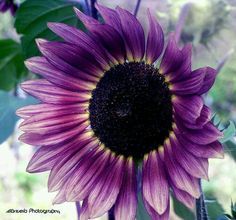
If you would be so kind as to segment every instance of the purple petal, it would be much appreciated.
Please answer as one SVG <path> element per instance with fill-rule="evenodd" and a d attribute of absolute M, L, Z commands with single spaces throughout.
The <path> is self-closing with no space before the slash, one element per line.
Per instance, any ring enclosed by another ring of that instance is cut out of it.
<path fill-rule="evenodd" d="M 183 127 L 180 122 L 177 122 L 176 126 L 179 128 L 175 129 L 175 133 L 180 134 L 181 134 L 190 141 L 197 144 L 202 145 L 206 145 L 216 141 L 223 137 L 223 134 L 210 122 L 209 122 L 206 124 L 200 129 L 196 129 L 192 130 L 193 129 L 187 129 Z"/>
<path fill-rule="evenodd" d="M 158 59 L 161 54 L 163 50 L 164 44 L 164 34 L 162 29 L 158 22 L 156 21 L 155 17 L 151 14 L 149 10 L 148 9 L 149 27 L 149 31 L 147 40 L 146 57 L 146 61 L 148 64 L 152 64 L 153 63 Z"/>
<path fill-rule="evenodd" d="M 181 135 L 177 135 L 177 137 L 180 142 L 185 149 L 194 155 L 198 157 L 207 158 L 223 158 L 224 154 L 223 148 L 221 143 L 217 141 L 214 142 L 206 145 L 200 145 L 196 143 L 192 143 L 192 142 L 187 140 L 187 139 L 182 137 Z"/>
<path fill-rule="evenodd" d="M 168 206 L 169 200 L 169 187 L 164 167 L 160 158 L 156 151 L 152 151 L 149 155 L 145 157 L 143 167 L 143 172 L 142 170 L 143 176 L 142 189 L 143 197 L 152 208 L 160 215 L 164 213 Z"/>
<path fill-rule="evenodd" d="M 171 90 L 174 94 L 181 95 L 192 95 L 197 94 L 197 93 L 202 86 L 203 84 L 204 74 L 202 74 L 202 71 L 196 70 L 191 73 L 190 77 L 187 78 L 178 82 L 171 84 Z"/>
<path fill-rule="evenodd" d="M 205 76 L 203 82 L 203 84 L 198 93 L 200 95 L 201 95 L 207 92 L 213 85 L 214 84 L 217 73 L 216 70 L 210 67 L 206 67 L 205 70 Z"/>
<path fill-rule="evenodd" d="M 43 114 L 47 113 L 47 114 L 51 113 L 52 116 L 59 117 L 62 115 L 71 114 L 78 113 L 76 114 L 81 114 L 85 113 L 88 106 L 84 106 L 81 104 L 63 105 L 45 104 L 38 104 L 36 105 L 31 105 L 23 107 L 17 110 L 16 113 L 19 116 L 25 119 L 38 114 Z"/>
<path fill-rule="evenodd" d="M 192 96 L 184 97 L 180 96 L 176 96 L 171 100 L 173 100 L 173 104 L 175 112 L 179 117 L 185 121 L 191 123 L 189 124 L 194 124 L 197 119 L 200 116 L 202 108 L 203 108 L 203 101 L 202 97 L 198 96 Z"/>
<path fill-rule="evenodd" d="M 203 178 L 207 180 L 208 180 L 208 160 L 204 158 L 197 158 L 193 155 L 184 149 L 182 145 L 179 143 L 178 139 L 174 136 L 170 138 L 171 142 L 171 150 L 175 156 L 176 159 L 181 166 L 191 175 L 197 178 Z"/>
<path fill-rule="evenodd" d="M 211 120 L 211 112 L 210 108 L 209 108 L 205 105 L 203 105 L 203 108 L 202 108 L 200 116 L 196 119 L 195 123 L 192 123 L 194 124 L 187 122 L 189 123 L 185 122 L 184 121 L 184 125 L 188 128 L 193 129 L 199 129 L 201 128 L 207 123 Z"/>
<path fill-rule="evenodd" d="M 172 151 L 171 150 L 171 146 L 170 142 L 166 141 L 165 144 L 164 149 L 165 147 L 164 156 L 164 161 L 170 178 L 174 186 L 186 192 L 187 192 L 194 197 L 197 198 L 200 196 L 200 191 L 198 181 L 198 179 L 190 175 L 179 165 L 174 156 Z"/>
<path fill-rule="evenodd" d="M 170 205 L 168 200 L 168 206 L 165 212 L 161 215 L 156 212 L 149 204 L 145 199 L 143 199 L 145 207 L 148 213 L 151 217 L 152 220 L 169 220 Z"/>
<path fill-rule="evenodd" d="M 184 191 L 177 188 L 176 188 L 173 184 L 172 189 L 174 193 L 174 195 L 176 198 L 177 199 L 190 209 L 192 209 L 193 211 L 195 204 L 195 198 L 191 196 L 191 195 Z"/>
<path fill-rule="evenodd" d="M 75 103 L 88 102 L 92 95 L 88 92 L 74 92 L 60 88 L 43 79 L 38 79 L 36 80 L 29 80 L 21 84 L 21 88 L 28 93 L 33 96 L 39 99 L 43 102 L 51 104 L 71 104 Z"/>
<path fill-rule="evenodd" d="M 31 132 L 37 134 L 54 134 L 63 132 L 66 130 L 72 129 L 82 123 L 89 119 L 89 115 L 87 114 L 80 114 L 76 113 L 72 114 L 62 114 L 65 112 L 63 111 L 60 116 L 56 116 L 51 114 L 52 113 L 37 114 L 25 120 L 21 123 L 19 127 L 22 131 L 27 132 Z"/>
<path fill-rule="evenodd" d="M 115 212 L 114 210 L 115 215 L 115 219 L 135 220 L 137 204 L 137 183 L 135 170 L 135 166 L 134 162 L 132 158 L 128 158 L 125 167 L 124 175 L 122 184 L 117 200 L 115 204 Z"/>
<path fill-rule="evenodd" d="M 117 157 L 113 162 L 100 179 L 94 187 L 88 197 L 89 213 L 90 218 L 94 218 L 99 217 L 109 210 L 114 204 L 117 198 L 121 185 L 123 177 L 124 169 L 124 158 L 122 157 Z"/>
<path fill-rule="evenodd" d="M 95 154 L 91 152 L 86 156 L 83 160 L 76 168 L 71 175 L 69 180 L 67 182 L 66 197 L 68 201 L 77 201 L 85 199 L 94 188 L 97 183 L 100 179 L 104 172 L 106 172 L 107 166 L 109 166 L 110 154 L 110 152 L 106 152 L 103 148 L 100 147 Z"/>
<path fill-rule="evenodd" d="M 36 41 L 39 49 L 42 54 L 48 59 L 50 63 L 59 69 L 63 71 L 67 70 L 67 71 L 75 69 L 77 70 L 74 74 L 79 71 L 85 73 L 92 75 L 98 78 L 102 76 L 104 70 L 100 64 L 95 58 L 93 54 L 87 50 L 77 46 L 77 45 L 65 42 L 49 42 L 44 40 L 38 39 Z"/>
<path fill-rule="evenodd" d="M 122 33 L 121 23 L 118 13 L 116 11 L 110 8 L 103 6 L 99 4 L 96 4 L 96 7 L 99 12 L 105 21 L 106 24 L 110 25 L 110 26 L 115 28 L 121 35 Z"/>
<path fill-rule="evenodd" d="M 89 24 L 87 25 L 86 26 L 89 31 L 90 31 L 97 41 L 101 43 L 106 50 L 120 63 L 124 63 L 126 57 L 125 50 L 125 45 L 121 35 L 120 35 L 118 31 L 109 25 L 105 24 Z"/>
<path fill-rule="evenodd" d="M 60 204 L 66 202 L 65 193 L 65 192 L 63 189 L 59 191 L 53 200 L 52 204 L 53 202 L 53 206 L 55 204 Z"/>
<path fill-rule="evenodd" d="M 192 45 L 190 44 L 186 44 L 181 51 L 181 54 L 182 60 L 178 62 L 180 62 L 180 64 L 177 69 L 168 75 L 169 79 L 170 82 L 173 83 L 178 82 L 182 80 L 184 80 L 191 77 L 191 65 L 192 49 Z"/>
<path fill-rule="evenodd" d="M 159 68 L 160 73 L 164 74 L 168 74 L 173 73 L 174 75 L 174 71 L 175 71 L 179 68 L 182 63 L 182 53 L 178 46 L 176 42 L 174 33 L 173 33 L 169 35 L 169 38 L 168 43 L 163 56 L 162 59 L 160 66 L 160 70 Z"/>
<path fill-rule="evenodd" d="M 134 15 L 133 15 L 129 12 L 119 7 L 117 7 L 117 11 L 119 15 L 121 23 L 122 28 L 123 36 L 125 40 L 127 56 L 128 59 L 132 59 L 129 61 L 138 61 L 142 60 L 143 57 L 145 52 L 145 38 L 143 29 L 141 25 Z"/>
<path fill-rule="evenodd" d="M 46 146 L 40 147 L 33 156 L 30 161 L 27 167 L 27 172 L 41 172 L 49 170 L 54 166 L 56 162 L 61 160 L 64 156 L 66 152 L 68 152 L 70 148 L 72 148 L 79 149 L 80 145 L 92 140 L 92 133 L 90 132 L 86 132 L 74 138 L 72 138 L 74 139 L 68 142 L 62 143 L 56 145 Z"/>
<path fill-rule="evenodd" d="M 38 74 L 42 76 L 52 83 L 62 88 L 67 89 L 73 91 L 86 91 L 86 90 L 90 91 L 94 89 L 96 85 L 94 83 L 83 80 L 77 77 L 77 78 L 74 77 L 67 74 L 56 68 L 48 62 L 46 58 L 44 57 L 35 57 L 28 59 L 25 63 L 26 67 L 32 72 Z"/>
<path fill-rule="evenodd" d="M 90 36 L 86 33 L 74 27 L 72 27 L 62 23 L 54 23 L 48 22 L 48 27 L 55 33 L 62 38 L 67 42 L 74 44 L 86 50 L 92 51 L 93 54 L 96 59 L 102 66 L 105 69 L 109 68 L 109 63 L 108 58 L 104 49 L 100 46 L 99 42 L 96 41 Z"/>
<path fill-rule="evenodd" d="M 75 7 L 73 8 L 76 14 L 80 21 L 81 20 L 85 25 L 89 23 L 99 24 L 99 21 L 98 21 L 92 17 L 85 14 Z"/>
<path fill-rule="evenodd" d="M 90 122 L 86 121 L 84 122 L 78 126 L 72 129 L 61 133 L 55 134 L 46 134 L 44 135 L 32 133 L 26 133 L 20 136 L 19 139 L 21 141 L 27 144 L 39 146 L 50 145 L 57 144 L 67 140 L 79 134 L 83 131 L 88 127 L 89 123 Z"/>
<path fill-rule="evenodd" d="M 68 149 L 68 150 L 64 156 L 61 160 L 58 160 L 58 162 L 53 168 L 50 173 L 48 181 L 48 187 L 49 191 L 55 191 L 61 188 L 61 186 L 66 183 L 65 182 L 71 178 L 72 173 L 78 171 L 77 167 L 79 164 L 85 162 L 83 161 L 88 159 L 86 158 L 91 155 L 87 153 L 94 154 L 94 152 L 98 151 L 98 148 L 99 144 L 97 140 L 95 140 L 91 141 L 83 142 L 83 144 L 80 144 L 80 148 L 76 147 Z"/>

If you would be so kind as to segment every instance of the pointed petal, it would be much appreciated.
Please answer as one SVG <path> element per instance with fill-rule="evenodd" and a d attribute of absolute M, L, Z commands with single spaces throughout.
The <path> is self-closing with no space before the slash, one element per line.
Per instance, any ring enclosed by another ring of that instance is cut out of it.
<path fill-rule="evenodd" d="M 152 151 L 145 157 L 143 167 L 143 176 L 142 189 L 143 197 L 154 210 L 160 215 L 164 213 L 167 208 L 169 201 L 169 187 L 163 164 L 157 152 L 158 151 Z"/>
<path fill-rule="evenodd" d="M 224 153 L 222 145 L 219 141 L 216 141 L 206 145 L 200 145 L 196 143 L 194 143 L 181 136 L 181 135 L 177 135 L 177 137 L 180 142 L 185 149 L 194 155 L 198 157 L 207 158 L 222 158 L 224 157 Z"/>
<path fill-rule="evenodd" d="M 84 102 L 88 102 L 91 97 L 91 96 L 90 92 L 74 92 L 60 88 L 51 83 L 46 80 L 42 79 L 38 79 L 36 80 L 29 80 L 21 84 L 21 88 L 26 92 L 39 99 L 43 102 L 51 104 L 70 104 Z"/>
<path fill-rule="evenodd" d="M 49 191 L 55 191 L 59 189 L 71 176 L 72 172 L 74 172 L 79 164 L 84 158 L 87 159 L 88 153 L 96 151 L 99 145 L 98 141 L 96 140 L 91 140 L 93 141 L 82 142 L 84 143 L 80 145 L 79 149 L 78 147 L 71 148 L 65 153 L 63 158 L 54 166 L 50 173 L 48 181 L 48 187 Z"/>
<path fill-rule="evenodd" d="M 190 141 L 197 144 L 202 145 L 206 145 L 219 140 L 219 139 L 223 137 L 223 133 L 218 130 L 211 122 L 209 122 L 206 124 L 200 129 L 196 129 L 192 130 L 193 129 L 187 129 L 179 122 L 176 123 L 176 124 L 178 128 L 174 130 L 176 134 L 181 134 Z"/>
<path fill-rule="evenodd" d="M 161 54 L 163 50 L 164 44 L 164 34 L 162 29 L 158 22 L 156 21 L 155 17 L 151 14 L 149 10 L 148 9 L 149 27 L 149 31 L 147 40 L 146 57 L 146 61 L 148 64 L 152 64 L 153 63 L 158 59 Z"/>
<path fill-rule="evenodd" d="M 46 134 L 44 135 L 32 133 L 25 133 L 19 137 L 19 140 L 27 144 L 39 146 L 50 145 L 57 144 L 67 140 L 74 137 L 75 136 L 80 134 L 88 127 L 89 123 L 90 122 L 86 121 L 84 122 L 78 126 L 72 129 L 61 133 L 55 134 Z"/>
<path fill-rule="evenodd" d="M 124 63 L 126 57 L 125 46 L 124 42 L 122 38 L 122 37 L 118 31 L 109 25 L 105 24 L 89 24 L 85 26 L 92 34 L 96 39 L 99 43 L 100 42 L 103 46 L 116 60 L 121 63 Z"/>
<path fill-rule="evenodd" d="M 94 218 L 98 217 L 102 215 L 110 209 L 114 204 L 117 198 L 118 194 L 119 193 L 122 181 L 124 168 L 124 159 L 123 157 L 120 157 L 116 158 L 107 171 L 100 179 L 94 187 L 94 188 L 88 197 L 88 202 L 90 214 L 90 218 Z"/>
<path fill-rule="evenodd" d="M 119 15 L 121 23 L 123 35 L 125 40 L 127 56 L 129 60 L 131 57 L 131 61 L 139 61 L 143 58 L 145 50 L 145 38 L 143 29 L 136 17 L 126 10 L 123 9 L 119 7 L 117 7 L 117 11 Z"/>
<path fill-rule="evenodd" d="M 190 209 L 192 209 L 193 211 L 195 204 L 195 198 L 191 196 L 191 195 L 184 191 L 177 188 L 176 188 L 173 184 L 172 189 L 174 193 L 174 195 L 176 198 L 177 199 Z"/>
<path fill-rule="evenodd" d="M 71 26 L 65 25 L 67 24 L 52 22 L 48 22 L 48 27 L 55 33 L 62 38 L 67 42 L 71 43 L 83 48 L 84 49 L 91 51 L 98 62 L 102 65 L 103 69 L 107 69 L 109 65 L 109 61 L 105 50 L 101 47 L 99 43 L 86 33 L 83 31 Z"/>
<path fill-rule="evenodd" d="M 203 101 L 202 97 L 198 96 L 191 96 L 185 97 L 175 96 L 172 100 L 173 105 L 174 107 L 175 113 L 185 121 L 190 123 L 193 124 L 199 117 L 201 113 L 201 111 L 203 107 Z"/>
<path fill-rule="evenodd" d="M 38 74 L 42 76 L 52 83 L 62 88 L 67 89 L 73 91 L 90 91 L 94 89 L 96 85 L 94 84 L 96 83 L 89 82 L 79 78 L 79 77 L 76 78 L 63 72 L 55 67 L 49 63 L 45 57 L 35 57 L 28 59 L 25 63 L 26 67 L 32 72 Z"/>
<path fill-rule="evenodd" d="M 45 114 L 35 115 L 25 120 L 21 123 L 19 127 L 22 131 L 27 132 L 31 132 L 37 134 L 54 134 L 62 132 L 66 130 L 72 129 L 76 126 L 89 119 L 89 115 L 87 114 L 77 114 L 79 113 L 73 114 L 61 114 L 60 118 L 56 115 L 52 115 L 51 113 L 43 113 Z"/>
<path fill-rule="evenodd" d="M 170 83 L 180 82 L 182 80 L 184 80 L 191 77 L 191 65 L 192 49 L 192 45 L 190 44 L 186 44 L 180 52 L 181 54 L 182 60 L 180 61 L 179 59 L 178 61 L 180 64 L 176 70 L 172 72 L 168 75 Z"/>
<path fill-rule="evenodd" d="M 134 162 L 132 158 L 128 158 L 126 162 L 123 180 L 119 195 L 115 204 L 115 212 L 114 210 L 115 215 L 115 219 L 135 220 L 137 204 L 137 183 Z"/>
<path fill-rule="evenodd" d="M 110 25 L 110 26 L 115 28 L 121 35 L 122 33 L 121 23 L 118 13 L 114 10 L 112 9 L 101 5 L 96 3 L 96 7 L 99 12 L 105 21 L 106 24 Z"/>
<path fill-rule="evenodd" d="M 170 89 L 174 94 L 181 95 L 192 95 L 197 94 L 197 93 L 200 89 L 202 87 L 204 78 L 204 74 L 202 74 L 202 71 L 196 70 L 191 73 L 190 77 L 187 78 L 178 82 L 172 84 Z"/>
<path fill-rule="evenodd" d="M 168 202 L 168 206 L 165 212 L 161 215 L 156 212 L 149 204 L 144 198 L 143 201 L 144 199 L 144 204 L 146 209 L 150 216 L 152 220 L 169 220 L 169 215 L 170 209 L 169 200 Z"/>
<path fill-rule="evenodd" d="M 166 141 L 165 144 L 164 149 L 165 147 L 164 156 L 164 161 L 170 178 L 172 182 L 177 188 L 187 192 L 194 197 L 197 198 L 200 196 L 200 191 L 199 187 L 198 180 L 197 178 L 193 177 L 186 172 L 178 163 L 175 158 L 172 151 L 171 150 L 171 145 L 170 141 Z"/>
<path fill-rule="evenodd" d="M 27 172 L 41 172 L 49 170 L 51 170 L 57 161 L 59 161 L 63 158 L 65 153 L 71 148 L 74 148 L 79 149 L 80 146 L 86 142 L 86 143 L 92 140 L 92 133 L 90 132 L 86 132 L 82 134 L 76 137 L 75 137 L 67 142 L 58 144 L 59 145 L 44 146 L 39 148 L 35 153 L 31 159 L 27 167 Z"/>
<path fill-rule="evenodd" d="M 85 14 L 75 7 L 73 8 L 76 14 L 80 21 L 81 21 L 86 25 L 88 23 L 100 24 L 99 23 L 99 21 L 98 21 L 92 17 Z"/>
<path fill-rule="evenodd" d="M 77 45 L 65 42 L 49 42 L 44 40 L 38 39 L 36 41 L 39 49 L 42 54 L 48 59 L 50 63 L 59 69 L 63 71 L 67 70 L 67 71 L 75 69 L 76 70 L 80 72 L 84 72 L 98 78 L 101 76 L 104 70 L 102 67 L 95 58 L 93 54 L 89 51 L 88 50 L 78 46 Z"/>
<path fill-rule="evenodd" d="M 182 63 L 182 53 L 178 46 L 176 42 L 174 33 L 173 33 L 169 35 L 169 38 L 168 43 L 163 56 L 162 59 L 160 66 L 160 70 L 159 68 L 160 73 L 164 74 L 173 73 L 179 68 Z"/>
<path fill-rule="evenodd" d="M 197 158 L 191 154 L 186 151 L 175 136 L 174 136 L 170 138 L 171 148 L 173 154 L 180 165 L 191 175 L 197 178 L 203 178 L 207 180 L 208 180 L 208 160 L 204 158 Z"/>
<path fill-rule="evenodd" d="M 46 114 L 44 113 L 51 114 L 52 118 L 53 116 L 58 117 L 62 115 L 73 114 L 82 114 L 86 113 L 86 109 L 89 107 L 80 103 L 81 104 L 63 105 L 45 104 L 43 104 L 29 105 L 21 108 L 16 111 L 16 114 L 21 117 L 25 119 L 29 118 L 29 117 L 40 114 Z"/>
<path fill-rule="evenodd" d="M 70 178 L 67 182 L 66 197 L 68 201 L 77 201 L 82 200 L 88 196 L 89 194 L 94 188 L 97 183 L 100 179 L 104 172 L 106 172 L 107 166 L 109 165 L 109 161 L 111 156 L 109 151 L 107 151 L 103 148 L 100 146 L 98 150 L 94 153 L 89 153 L 85 159 L 79 164 L 73 172 Z"/>
<path fill-rule="evenodd" d="M 203 84 L 198 93 L 200 95 L 201 95 L 207 92 L 213 85 L 214 84 L 217 73 L 216 70 L 210 67 L 206 67 L 204 81 L 203 79 Z"/>

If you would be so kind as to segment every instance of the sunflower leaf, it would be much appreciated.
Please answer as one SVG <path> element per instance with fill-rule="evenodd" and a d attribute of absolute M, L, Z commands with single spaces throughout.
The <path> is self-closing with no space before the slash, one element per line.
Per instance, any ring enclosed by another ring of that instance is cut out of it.
<path fill-rule="evenodd" d="M 15 113 L 17 109 L 26 105 L 35 103 L 36 101 L 34 98 L 30 97 L 29 97 L 25 99 L 21 99 L 10 94 L 6 92 L 2 91 L 0 91 L 0 138 L 0 144 L 4 142 L 12 133 L 14 129 L 16 121 L 19 119 L 16 115 Z"/>
<path fill-rule="evenodd" d="M 230 121 L 229 120 L 229 125 L 223 130 L 224 136 L 221 140 L 221 143 L 224 143 L 231 139 L 235 136 L 236 132 L 236 128 L 234 122 Z"/>
<path fill-rule="evenodd" d="M 54 33 L 49 30 L 47 26 L 47 22 L 59 22 L 68 24 L 73 26 L 77 26 L 78 28 L 83 29 L 84 27 L 82 23 L 77 19 L 73 10 L 73 5 L 81 10 L 82 10 L 82 6 L 78 2 L 65 0 L 54 0 L 46 1 L 38 0 L 30 1 L 32 0 L 27 0 L 21 4 L 19 9 L 17 10 L 15 23 L 15 27 L 18 33 L 23 35 L 21 39 L 23 50 L 27 58 L 30 57 L 35 56 L 39 54 L 35 41 L 36 38 L 43 38 L 49 40 L 57 40 L 61 39 L 54 34 Z"/>
<path fill-rule="evenodd" d="M 15 86 L 18 82 L 27 72 L 24 66 L 23 59 L 23 55 L 20 44 L 10 39 L 6 39 L 4 40 L 0 40 L 0 49 L 1 47 L 0 54 L 0 89 L 8 91 L 15 87 Z"/>

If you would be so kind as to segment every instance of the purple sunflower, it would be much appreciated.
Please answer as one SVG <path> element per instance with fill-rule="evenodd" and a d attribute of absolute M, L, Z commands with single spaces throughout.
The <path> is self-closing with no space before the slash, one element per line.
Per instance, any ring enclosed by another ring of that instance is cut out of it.
<path fill-rule="evenodd" d="M 8 10 L 10 10 L 11 14 L 14 15 L 18 7 L 14 2 L 14 0 L 0 0 L 0 12 L 4 12 L 3 13 L 7 11 Z"/>
<path fill-rule="evenodd" d="M 19 139 L 27 144 L 40 146 L 29 163 L 26 171 L 31 172 L 51 171 L 48 182 L 49 191 L 59 191 L 53 203 L 61 203 L 67 201 L 82 201 L 81 219 L 95 218 L 114 208 L 115 220 L 135 220 L 137 204 L 137 192 L 141 190 L 144 204 L 152 219 L 169 219 L 170 193 L 187 206 L 193 208 L 195 199 L 200 197 L 199 178 L 208 179 L 208 158 L 219 158 L 223 156 L 223 151 L 219 140 L 223 135 L 211 122 L 211 111 L 204 103 L 202 95 L 210 89 L 216 77 L 216 71 L 209 66 L 191 71 L 191 44 L 179 49 L 174 34 L 170 34 L 164 53 L 164 35 L 161 27 L 148 10 L 148 16 L 150 27 L 146 41 L 143 29 L 136 17 L 118 6 L 115 10 L 97 5 L 98 10 L 106 23 L 101 23 L 75 9 L 76 14 L 86 27 L 87 32 L 59 23 L 48 23 L 49 28 L 63 39 L 63 42 L 49 42 L 38 38 L 37 45 L 43 56 L 31 58 L 25 62 L 30 71 L 44 78 L 23 82 L 22 87 L 26 92 L 39 99 L 42 103 L 21 108 L 16 113 L 24 119 L 19 128 L 25 132 Z M 137 177 L 140 170 L 142 174 L 140 190 Z M 160 66 L 155 64 L 161 55 Z"/>

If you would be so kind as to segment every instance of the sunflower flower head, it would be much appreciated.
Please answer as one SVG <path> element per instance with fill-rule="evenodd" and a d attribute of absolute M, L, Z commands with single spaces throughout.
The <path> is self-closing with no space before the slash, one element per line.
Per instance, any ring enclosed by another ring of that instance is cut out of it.
<path fill-rule="evenodd" d="M 26 65 L 30 71 L 44 78 L 23 82 L 22 87 L 25 91 L 39 99 L 41 103 L 19 109 L 17 112 L 24 120 L 19 127 L 25 132 L 19 139 L 28 144 L 40 146 L 29 163 L 27 170 L 31 172 L 50 171 L 48 185 L 49 191 L 59 191 L 53 203 L 61 203 L 67 201 L 83 201 L 81 219 L 95 218 L 104 214 L 114 206 L 115 220 L 134 220 L 136 215 L 138 186 L 137 179 L 138 168 L 142 173 L 141 189 L 144 205 L 152 219 L 169 219 L 170 192 L 172 191 L 175 197 L 189 207 L 193 208 L 195 199 L 200 196 L 199 179 L 208 179 L 208 158 L 223 157 L 223 151 L 219 139 L 223 135 L 210 121 L 211 111 L 204 103 L 202 95 L 208 91 L 214 83 L 216 71 L 208 66 L 192 71 L 191 66 L 191 45 L 187 45 L 180 49 L 176 43 L 174 33 L 170 34 L 167 45 L 164 51 L 164 35 L 161 27 L 150 12 L 147 12 L 150 26 L 146 41 L 142 26 L 133 14 L 119 7 L 114 10 L 97 4 L 98 10 L 106 23 L 101 23 L 75 9 L 76 14 L 86 27 L 87 32 L 59 23 L 48 23 L 49 28 L 63 39 L 63 42 L 50 42 L 40 39 L 36 40 L 42 57 L 33 57 L 26 61 Z M 161 57 L 160 66 L 153 64 Z"/>

